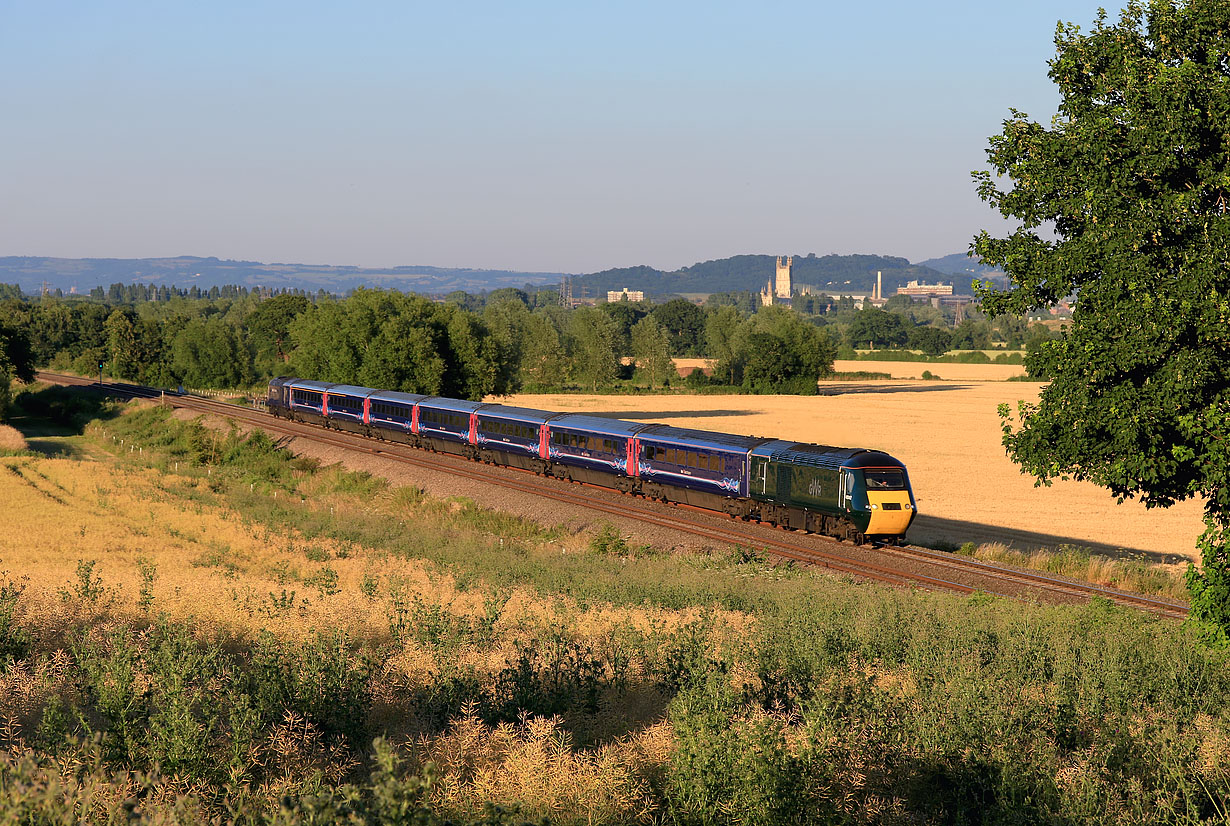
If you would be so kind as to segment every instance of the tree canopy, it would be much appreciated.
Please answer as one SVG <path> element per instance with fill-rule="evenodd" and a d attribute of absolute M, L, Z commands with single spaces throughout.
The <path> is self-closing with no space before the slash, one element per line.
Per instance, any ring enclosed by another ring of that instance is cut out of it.
<path fill-rule="evenodd" d="M 1119 497 L 1139 497 L 1147 506 L 1164 506 L 1195 496 L 1207 501 L 1203 572 L 1189 570 L 1194 614 L 1221 640 L 1230 626 L 1230 355 L 1230 66 L 1230 5 L 1216 0 L 1131 2 L 1115 22 L 1100 14 L 1091 32 L 1060 24 L 1049 74 L 1062 95 L 1058 115 L 1047 127 L 1014 110 L 988 148 L 989 170 L 975 173 L 981 197 L 1021 226 L 1001 239 L 982 232 L 971 247 L 984 264 L 1001 266 L 1013 282 L 1009 291 L 980 290 L 988 314 L 1024 313 L 1075 295 L 1071 327 L 1063 337 L 1043 343 L 1030 355 L 1030 369 L 1052 377 L 1037 403 L 1021 403 L 1015 423 L 1006 423 L 1004 442 L 1014 460 L 1044 483 L 1063 476 L 1095 482 Z"/>

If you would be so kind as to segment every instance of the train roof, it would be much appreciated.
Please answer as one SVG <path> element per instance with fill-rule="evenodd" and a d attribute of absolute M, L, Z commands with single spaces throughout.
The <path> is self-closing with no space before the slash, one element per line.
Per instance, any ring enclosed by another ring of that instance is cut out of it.
<path fill-rule="evenodd" d="M 785 463 L 835 469 L 843 467 L 851 468 L 876 467 L 905 467 L 900 461 L 880 451 L 862 448 L 847 448 L 779 440 L 773 440 L 752 448 L 751 455 L 766 458 Z"/>
<path fill-rule="evenodd" d="M 498 418 L 524 422 L 531 422 L 535 424 L 541 424 L 560 414 L 544 410 L 496 404 L 484 404 L 477 412 L 480 417 Z"/>
<path fill-rule="evenodd" d="M 371 394 L 371 400 L 402 403 L 411 405 L 415 404 L 431 397 L 421 394 L 407 393 L 398 391 L 377 390 Z"/>
<path fill-rule="evenodd" d="M 310 390 L 318 392 L 323 392 L 335 386 L 334 383 L 294 378 L 286 379 L 284 384 L 293 388 L 300 389 Z"/>
<path fill-rule="evenodd" d="M 452 399 L 444 397 L 426 397 L 419 402 L 419 406 L 458 412 L 471 413 L 484 405 L 482 403 L 465 400 Z"/>
<path fill-rule="evenodd" d="M 762 438 L 736 435 L 709 431 L 677 427 L 659 424 L 649 426 L 637 434 L 638 439 L 651 442 L 745 452 L 770 440 Z"/>
<path fill-rule="evenodd" d="M 363 398 L 377 392 L 372 388 L 357 386 L 340 384 L 329 387 L 327 392 L 331 395 L 340 395 L 355 396 Z"/>
<path fill-rule="evenodd" d="M 620 436 L 627 437 L 635 435 L 651 426 L 643 423 L 583 414 L 562 414 L 550 420 L 551 428 L 564 428 L 588 432 L 606 436 Z"/>

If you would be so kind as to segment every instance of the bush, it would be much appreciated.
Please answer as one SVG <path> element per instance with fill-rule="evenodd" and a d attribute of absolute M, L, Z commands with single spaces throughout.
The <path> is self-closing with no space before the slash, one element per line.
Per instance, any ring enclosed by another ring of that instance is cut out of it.
<path fill-rule="evenodd" d="M 677 741 L 671 756 L 666 792 L 668 807 L 675 822 L 686 824 L 798 824 L 804 812 L 806 822 L 834 821 L 837 813 L 828 802 L 811 791 L 823 785 L 827 767 L 812 763 L 806 751 L 792 748 L 787 739 L 788 726 L 781 717 L 747 713 L 743 698 L 730 686 L 727 675 L 712 672 L 678 694 L 670 705 L 669 716 Z"/>

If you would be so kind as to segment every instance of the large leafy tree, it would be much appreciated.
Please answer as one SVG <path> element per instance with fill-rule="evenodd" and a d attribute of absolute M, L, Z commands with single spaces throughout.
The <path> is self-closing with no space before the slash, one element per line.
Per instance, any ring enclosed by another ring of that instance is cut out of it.
<path fill-rule="evenodd" d="M 4 318 L 0 318 L 0 421 L 4 421 L 8 415 L 11 398 L 11 381 L 32 382 L 35 376 L 35 360 L 31 341 L 27 331 L 19 326 L 7 324 Z"/>
<path fill-rule="evenodd" d="M 616 325 L 604 312 L 595 308 L 584 307 L 573 311 L 569 323 L 568 333 L 572 378 L 583 387 L 589 388 L 591 392 L 597 392 L 598 386 L 611 386 L 618 374 L 619 357 L 616 351 Z"/>
<path fill-rule="evenodd" d="M 650 388 L 660 387 L 664 383 L 669 383 L 669 377 L 675 374 L 674 368 L 669 352 L 670 343 L 668 335 L 652 316 L 645 316 L 633 326 L 630 333 L 631 351 L 637 365 L 648 377 Z"/>
<path fill-rule="evenodd" d="M 246 318 L 249 339 L 258 357 L 271 362 L 276 359 L 279 370 L 290 359 L 289 350 L 290 327 L 293 321 L 309 309 L 310 303 L 305 296 L 287 293 L 269 298 L 257 305 Z"/>
<path fill-rule="evenodd" d="M 868 306 L 857 313 L 851 321 L 847 330 L 847 338 L 852 347 L 869 346 L 873 349 L 878 346 L 900 347 L 906 343 L 910 327 L 902 316 L 873 307 Z"/>
<path fill-rule="evenodd" d="M 236 329 L 215 315 L 207 319 L 192 319 L 175 333 L 171 347 L 172 372 L 176 379 L 190 387 L 237 387 L 251 380 L 250 358 Z"/>
<path fill-rule="evenodd" d="M 687 300 L 680 298 L 671 300 L 654 308 L 651 314 L 660 325 L 665 328 L 669 336 L 672 356 L 698 356 L 705 329 L 705 315 L 701 309 Z"/>
<path fill-rule="evenodd" d="M 1014 460 L 1044 483 L 1066 477 L 1093 481 L 1121 498 L 1138 497 L 1148 506 L 1164 507 L 1195 496 L 1206 501 L 1202 570 L 1188 569 L 1194 617 L 1211 637 L 1226 642 L 1230 621 L 1230 151 L 1230 5 L 1216 0 L 1133 1 L 1114 22 L 1101 13 L 1090 32 L 1060 24 L 1049 75 L 1062 93 L 1058 115 L 1048 127 L 1014 110 L 988 149 L 990 170 L 975 174 L 982 197 L 1021 226 L 1003 238 L 981 233 L 971 248 L 986 264 L 1002 266 L 1014 283 L 1009 291 L 980 290 L 989 314 L 1021 314 L 1075 295 L 1072 325 L 1061 339 L 1047 342 L 1031 356 L 1031 370 L 1051 376 L 1037 404 L 1022 403 L 1005 426 L 1005 444 Z"/>

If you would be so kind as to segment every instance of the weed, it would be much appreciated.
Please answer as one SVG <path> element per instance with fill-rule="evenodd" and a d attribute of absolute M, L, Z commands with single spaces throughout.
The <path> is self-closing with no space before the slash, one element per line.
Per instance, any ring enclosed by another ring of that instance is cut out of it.
<path fill-rule="evenodd" d="M 292 613 L 296 608 L 296 599 L 297 595 L 295 591 L 288 591 L 283 588 L 279 593 L 269 592 L 267 603 L 260 608 L 261 612 L 271 617 L 279 617 Z M 301 609 L 306 601 L 302 599 L 298 604 Z"/>
<path fill-rule="evenodd" d="M 28 630 L 18 625 L 16 621 L 17 606 L 22 595 L 28 586 L 28 577 L 13 579 L 6 570 L 0 573 L 0 672 L 5 671 L 13 661 L 23 659 L 28 655 L 32 641 L 32 636 Z"/>
<path fill-rule="evenodd" d="M 93 572 L 98 561 L 78 559 L 76 570 L 76 582 L 72 584 L 71 590 L 64 588 L 60 589 L 60 595 L 63 602 L 74 598 L 84 605 L 98 606 L 108 595 L 109 589 L 102 585 L 101 575 Z"/>
<path fill-rule="evenodd" d="M 314 562 L 324 562 L 332 558 L 329 552 L 325 547 L 318 545 L 310 544 L 305 548 L 304 553 L 307 559 Z"/>
<path fill-rule="evenodd" d="M 303 580 L 304 584 L 315 587 L 322 597 L 335 595 L 342 592 L 338 584 L 339 580 L 337 572 L 331 566 L 325 566 Z"/>
<path fill-rule="evenodd" d="M 138 602 L 138 609 L 148 613 L 154 602 L 153 586 L 157 573 L 157 566 L 147 558 L 143 557 L 137 559 L 137 566 L 139 570 L 141 579 Z"/>

